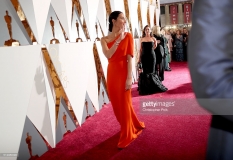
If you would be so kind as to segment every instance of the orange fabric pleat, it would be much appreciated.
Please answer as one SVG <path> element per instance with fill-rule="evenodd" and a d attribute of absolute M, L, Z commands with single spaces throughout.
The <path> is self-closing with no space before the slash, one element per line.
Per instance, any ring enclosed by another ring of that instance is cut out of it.
<path fill-rule="evenodd" d="M 118 144 L 118 148 L 123 148 L 129 145 L 141 132 L 144 127 L 145 129 L 145 127 L 144 123 L 139 121 L 133 109 L 132 104 L 131 94 L 131 90 L 129 90 L 125 91 L 125 86 L 127 75 L 127 54 L 133 56 L 134 47 L 133 46 L 133 39 L 130 33 L 127 33 L 126 37 L 122 40 L 113 56 L 109 59 L 108 58 L 109 65 L 108 63 L 107 76 L 107 87 L 109 95 L 116 118 L 120 124 L 121 128 L 120 134 L 120 138 Z M 115 41 L 113 41 L 107 44 L 109 48 L 111 48 Z"/>

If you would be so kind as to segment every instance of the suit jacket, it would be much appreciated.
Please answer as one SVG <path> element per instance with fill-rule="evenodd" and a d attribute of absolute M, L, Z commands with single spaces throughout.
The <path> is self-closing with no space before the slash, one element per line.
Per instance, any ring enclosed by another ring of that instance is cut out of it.
<path fill-rule="evenodd" d="M 168 41 L 165 36 L 161 35 L 159 36 L 154 34 L 154 36 L 156 40 L 160 40 L 160 44 L 163 48 L 165 55 L 169 54 L 168 53 L 168 46 L 167 45 Z"/>
<path fill-rule="evenodd" d="M 193 89 L 200 105 L 205 108 L 213 114 L 209 138 L 207 153 L 207 159 L 214 160 L 233 160 L 233 11 L 232 13 L 233 5 L 233 0 L 195 0 L 192 14 L 192 27 L 189 39 L 188 52 L 188 60 L 192 81 Z"/>

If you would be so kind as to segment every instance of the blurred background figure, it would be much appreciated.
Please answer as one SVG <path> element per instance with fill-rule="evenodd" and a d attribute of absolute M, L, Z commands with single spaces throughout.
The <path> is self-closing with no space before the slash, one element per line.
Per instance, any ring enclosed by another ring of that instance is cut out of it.
<path fill-rule="evenodd" d="M 233 38 L 233 11 L 232 13 L 233 4 L 233 0 L 223 0 L 219 1 L 207 0 L 195 0 L 193 11 L 192 24 L 192 28 L 190 34 L 188 48 L 188 60 L 192 81 L 193 88 L 200 105 L 205 108 L 213 114 L 209 136 L 206 160 L 233 160 L 233 105 L 233 44 L 232 46 Z"/>
<path fill-rule="evenodd" d="M 154 51 L 155 51 L 156 59 L 156 68 L 155 66 L 156 73 L 159 77 L 159 78 L 162 82 L 164 79 L 164 71 L 165 55 L 164 50 L 162 45 L 163 41 L 162 36 L 161 38 L 160 27 L 158 26 L 154 26 L 152 29 L 153 36 L 154 36 L 157 41 L 157 46 Z"/>
<path fill-rule="evenodd" d="M 164 43 L 160 44 L 163 46 L 164 52 L 166 57 L 164 59 L 164 65 L 165 71 L 171 71 L 170 66 L 169 68 L 170 56 L 168 42 L 168 40 L 165 35 L 165 31 L 164 28 L 161 28 L 161 34 L 162 42 Z"/>
<path fill-rule="evenodd" d="M 170 64 L 172 60 L 172 55 L 173 47 L 172 42 L 173 40 L 171 34 L 169 30 L 166 30 L 165 32 L 165 36 L 168 41 L 168 50 L 169 54 L 168 67 L 170 68 L 169 62 Z"/>
<path fill-rule="evenodd" d="M 187 61 L 187 52 L 188 38 L 188 32 L 187 28 L 184 27 L 183 30 L 183 35 L 182 33 L 183 37 L 183 46 L 184 60 Z"/>
<path fill-rule="evenodd" d="M 174 45 L 176 52 L 175 50 L 176 54 L 176 61 L 184 61 L 183 45 L 183 37 L 181 32 L 182 31 L 178 29 L 176 32 L 176 35 L 174 41 Z"/>

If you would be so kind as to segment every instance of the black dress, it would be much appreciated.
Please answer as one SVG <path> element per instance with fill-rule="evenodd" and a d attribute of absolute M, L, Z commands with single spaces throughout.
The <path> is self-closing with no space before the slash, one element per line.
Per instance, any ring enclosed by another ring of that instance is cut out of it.
<path fill-rule="evenodd" d="M 167 89 L 162 83 L 159 79 L 155 72 L 155 68 L 156 60 L 155 53 L 153 49 L 154 42 L 142 42 L 142 47 L 141 60 L 143 72 L 140 74 L 139 79 L 139 88 L 138 88 L 140 96 L 141 95 L 146 95 L 155 93 L 159 92 L 163 92 L 167 91 Z"/>
<path fill-rule="evenodd" d="M 165 70 L 164 66 L 165 60 L 164 60 L 166 57 L 164 50 L 164 46 L 161 44 L 164 44 L 164 39 L 160 36 L 154 35 L 154 36 L 157 40 L 161 40 L 160 41 L 159 45 L 158 43 L 156 49 L 153 51 L 155 51 L 156 59 L 156 69 L 155 67 L 156 72 L 162 82 L 164 79 L 164 68 Z"/>

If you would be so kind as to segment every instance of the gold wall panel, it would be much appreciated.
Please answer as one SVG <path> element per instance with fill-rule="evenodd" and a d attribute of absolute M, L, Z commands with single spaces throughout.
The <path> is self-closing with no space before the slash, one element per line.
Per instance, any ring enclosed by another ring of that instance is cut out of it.
<path fill-rule="evenodd" d="M 124 0 L 124 2 L 125 14 L 126 18 L 130 21 L 130 17 L 128 5 L 128 0 Z"/>
<path fill-rule="evenodd" d="M 124 0 L 124 4 L 125 12 L 126 15 L 125 15 L 127 19 L 128 20 L 130 33 L 133 34 L 132 26 L 131 23 L 129 10 L 128 5 L 128 0 Z"/>
<path fill-rule="evenodd" d="M 135 42 L 134 45 L 134 51 L 135 61 L 135 65 L 139 64 L 138 63 L 140 54 L 139 53 L 138 47 L 139 43 L 138 45 L 139 39 L 138 39 L 133 42 Z"/>
<path fill-rule="evenodd" d="M 105 0 L 106 11 L 107 15 L 110 15 L 112 11 L 111 12 L 110 0 Z"/>
<path fill-rule="evenodd" d="M 12 3 L 16 11 L 18 10 L 18 6 L 19 6 L 18 0 L 11 0 Z"/>
<path fill-rule="evenodd" d="M 11 0 L 12 3 L 17 13 L 17 14 L 19 17 L 21 21 L 29 36 L 32 42 L 36 42 L 36 40 L 32 31 L 27 21 L 27 19 L 26 19 L 21 7 L 18 1 L 19 0 Z"/>
<path fill-rule="evenodd" d="M 74 0 L 72 1 L 74 5 L 75 5 L 79 15 L 80 16 L 82 16 L 82 12 L 81 7 L 79 0 Z M 79 17 L 79 18 L 80 18 L 81 17 Z"/>
<path fill-rule="evenodd" d="M 141 13 L 140 4 L 140 0 L 138 3 L 138 11 L 137 9 L 138 13 L 139 27 L 140 33 L 139 34 L 141 38 L 141 32 L 143 28 L 142 23 Z"/>
<path fill-rule="evenodd" d="M 147 23 L 150 27 L 150 15 L 149 6 L 147 9 Z"/>
<path fill-rule="evenodd" d="M 84 33 L 86 37 L 87 40 L 90 40 L 90 38 L 88 30 L 85 19 L 84 18 L 83 25 Z"/>
<path fill-rule="evenodd" d="M 159 24 L 156 24 L 156 13 L 153 14 L 155 14 L 154 17 L 154 24 L 157 25 Z"/>
<path fill-rule="evenodd" d="M 66 103 L 66 104 L 74 119 L 75 120 L 77 120 L 76 116 L 75 116 L 71 105 L 70 104 L 70 103 L 64 89 L 58 75 L 48 53 L 47 49 L 43 48 L 42 51 L 44 57 L 46 62 L 47 68 L 48 66 L 49 73 L 51 77 L 55 91 L 56 99 L 56 119 L 57 121 L 59 111 L 60 99 L 62 96 Z"/>
<path fill-rule="evenodd" d="M 101 63 L 99 56 L 99 55 L 96 44 L 94 42 L 93 51 L 93 52 L 95 60 L 96 69 L 97 73 L 98 85 L 98 94 L 100 90 L 100 86 L 101 80 L 102 78 L 103 85 L 105 88 L 106 90 L 106 79 L 105 79 Z M 102 54 L 104 53 L 99 53 Z"/>
<path fill-rule="evenodd" d="M 22 21 L 23 24 L 32 42 L 36 42 L 36 40 L 34 35 L 26 19 Z"/>
<path fill-rule="evenodd" d="M 104 33 L 102 28 L 100 24 L 99 25 L 99 30 L 100 30 L 103 37 L 106 36 Z"/>
<path fill-rule="evenodd" d="M 21 20 L 25 20 L 26 19 L 21 7 L 19 4 L 18 0 L 11 0 L 12 3 L 20 19 Z"/>

